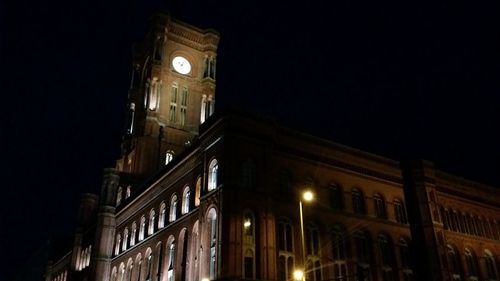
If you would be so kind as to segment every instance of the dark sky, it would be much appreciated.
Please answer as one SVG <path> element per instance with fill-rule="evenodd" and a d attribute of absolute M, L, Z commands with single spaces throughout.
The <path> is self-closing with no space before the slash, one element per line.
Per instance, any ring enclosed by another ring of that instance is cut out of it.
<path fill-rule="evenodd" d="M 73 232 L 79 196 L 82 192 L 98 192 L 103 168 L 113 166 L 118 155 L 125 105 L 131 70 L 131 44 L 142 39 L 147 29 L 147 19 L 157 9 L 173 9 L 176 17 L 200 27 L 213 27 L 221 33 L 217 70 L 217 108 L 231 105 L 271 117 L 288 126 L 358 148 L 399 160 L 408 157 L 430 159 L 440 169 L 482 182 L 500 186 L 500 138 L 498 133 L 500 116 L 500 31 L 499 4 L 452 1 L 278 1 L 245 1 L 226 1 L 192 0 L 173 5 L 165 1 L 71 1 L 29 2 L 20 0 L 14 5 L 0 3 L 0 49 L 2 114 L 0 137 L 5 157 L 2 171 L 1 238 L 1 253 L 8 253 L 10 269 L 0 270 L 3 280 L 28 280 L 42 265 L 47 239 Z"/>

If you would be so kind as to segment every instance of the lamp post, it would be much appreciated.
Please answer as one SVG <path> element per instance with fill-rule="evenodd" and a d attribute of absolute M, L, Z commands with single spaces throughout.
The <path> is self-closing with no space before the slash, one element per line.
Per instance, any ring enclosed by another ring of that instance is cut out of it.
<path fill-rule="evenodd" d="M 305 272 L 306 266 L 306 262 L 305 243 L 304 229 L 303 216 L 303 209 L 302 204 L 303 206 L 302 199 L 306 202 L 310 202 L 314 199 L 314 195 L 311 191 L 307 190 L 308 191 L 303 192 L 301 197 L 299 201 L 300 221 L 301 232 L 302 252 L 303 264 L 304 270 Z M 305 281 L 305 274 L 303 271 L 300 275 L 299 270 L 298 270 L 294 272 L 294 277 L 295 279 L 299 278 L 299 274 L 301 277 L 302 281 Z"/>

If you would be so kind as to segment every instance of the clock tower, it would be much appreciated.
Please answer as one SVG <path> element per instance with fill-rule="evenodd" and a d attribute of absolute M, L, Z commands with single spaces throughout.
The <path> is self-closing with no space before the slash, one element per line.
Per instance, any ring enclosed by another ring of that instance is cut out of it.
<path fill-rule="evenodd" d="M 199 125 L 205 121 L 214 111 L 215 95 L 216 53 L 220 35 L 216 31 L 209 29 L 201 29 L 179 21 L 166 14 L 158 14 L 152 17 L 151 30 L 143 41 L 135 46 L 133 50 L 133 70 L 128 99 L 128 116 L 125 132 L 122 143 L 122 152 L 121 157 L 117 162 L 117 169 L 121 172 L 139 176 L 149 176 L 163 166 L 167 164 L 187 147 L 198 134 Z"/>

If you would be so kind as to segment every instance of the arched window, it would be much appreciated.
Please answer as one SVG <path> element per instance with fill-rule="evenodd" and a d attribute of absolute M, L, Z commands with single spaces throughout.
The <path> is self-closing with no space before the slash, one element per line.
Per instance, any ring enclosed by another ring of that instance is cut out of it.
<path fill-rule="evenodd" d="M 195 189 L 195 206 L 199 206 L 200 202 L 201 192 L 201 177 L 200 175 L 197 179 Z"/>
<path fill-rule="evenodd" d="M 465 254 L 465 260 L 467 272 L 468 280 L 473 281 L 477 281 L 478 279 L 478 273 L 477 260 L 475 254 L 471 250 L 466 248 L 464 252 Z"/>
<path fill-rule="evenodd" d="M 216 257 L 217 249 L 218 225 L 217 220 L 217 216 L 216 212 L 214 208 L 213 208 L 209 210 L 207 218 L 210 229 L 209 234 L 210 232 L 210 248 L 209 271 L 209 276 L 210 280 L 215 280 L 217 277 L 216 267 L 216 263 L 217 255 Z"/>
<path fill-rule="evenodd" d="M 357 280 L 363 281 L 367 281 L 371 280 L 371 268 L 373 260 L 372 255 L 372 244 L 370 234 L 366 232 L 362 231 L 358 231 L 354 233 L 354 240 L 356 256 L 357 260 L 356 271 Z"/>
<path fill-rule="evenodd" d="M 181 213 L 184 214 L 188 213 L 190 209 L 190 197 L 191 192 L 189 186 L 186 186 L 184 189 L 182 203 Z"/>
<path fill-rule="evenodd" d="M 498 280 L 498 273 L 496 265 L 495 257 L 493 255 L 489 250 L 485 250 L 484 252 L 485 256 L 486 274 L 487 279 L 490 280 Z"/>
<path fill-rule="evenodd" d="M 116 198 L 116 206 L 119 206 L 121 204 L 122 198 L 122 188 L 123 187 L 119 186 L 117 191 Z"/>
<path fill-rule="evenodd" d="M 178 85 L 175 83 L 173 83 L 171 88 L 170 97 L 170 113 L 169 120 L 170 122 L 175 124 L 177 119 L 177 115 L 176 111 L 177 107 Z"/>
<path fill-rule="evenodd" d="M 408 222 L 406 214 L 406 212 L 404 204 L 401 200 L 397 199 L 395 199 L 393 203 L 394 205 L 394 210 L 397 222 L 407 224 Z"/>
<path fill-rule="evenodd" d="M 122 262 L 119 267 L 118 274 L 118 281 L 125 281 L 125 264 Z"/>
<path fill-rule="evenodd" d="M 459 254 L 453 246 L 449 245 L 447 245 L 447 255 L 448 263 L 452 279 L 453 280 L 461 280 L 461 270 Z"/>
<path fill-rule="evenodd" d="M 169 216 L 169 221 L 172 222 L 176 220 L 177 216 L 177 196 L 174 194 L 171 199 L 170 209 Z"/>
<path fill-rule="evenodd" d="M 130 246 L 134 246 L 135 244 L 137 228 L 136 222 L 134 221 L 132 225 L 130 239 Z"/>
<path fill-rule="evenodd" d="M 159 215 L 158 224 L 158 228 L 163 228 L 165 226 L 166 208 L 166 204 L 167 203 L 163 202 L 160 204 Z"/>
<path fill-rule="evenodd" d="M 175 154 L 174 153 L 172 150 L 170 150 L 166 152 L 165 161 L 165 165 L 169 164 L 172 161 Z"/>
<path fill-rule="evenodd" d="M 243 260 L 243 278 L 248 279 L 255 279 L 255 221 L 253 213 L 250 211 L 245 211 L 243 215 L 243 227 L 242 225 L 243 233 L 243 251 L 244 255 Z"/>
<path fill-rule="evenodd" d="M 410 252 L 410 248 L 409 244 L 407 240 L 403 238 L 401 238 L 398 245 L 399 251 L 400 262 L 404 279 L 405 280 L 413 280 L 412 276 L 413 276 L 412 262 L 412 257 Z"/>
<path fill-rule="evenodd" d="M 147 281 L 151 281 L 152 279 L 152 273 L 153 257 L 151 248 L 147 248 L 145 256 L 146 266 L 146 276 L 145 280 Z"/>
<path fill-rule="evenodd" d="M 362 194 L 361 190 L 354 188 L 351 193 L 352 198 L 352 202 L 353 212 L 359 214 L 365 214 L 365 205 L 363 193 Z"/>
<path fill-rule="evenodd" d="M 342 188 L 337 184 L 332 184 L 329 186 L 330 198 L 330 203 L 332 208 L 338 210 L 342 210 L 344 205 L 344 201 Z"/>
<path fill-rule="evenodd" d="M 133 265 L 133 261 L 130 257 L 127 263 L 125 275 L 125 281 L 129 281 L 132 280 Z"/>
<path fill-rule="evenodd" d="M 294 268 L 294 254 L 293 231 L 293 227 L 289 219 L 283 219 L 278 222 L 278 232 L 277 230 L 278 238 L 277 236 L 278 244 L 279 255 L 278 266 L 278 281 L 284 281 L 290 280 L 293 278 L 292 275 Z"/>
<path fill-rule="evenodd" d="M 216 189 L 217 188 L 218 180 L 217 182 L 218 174 L 218 163 L 216 159 L 213 159 L 210 163 L 209 167 L 208 178 L 208 191 L 211 191 Z"/>
<path fill-rule="evenodd" d="M 131 186 L 127 186 L 126 190 L 125 199 L 128 199 L 131 195 Z"/>
<path fill-rule="evenodd" d="M 149 218 L 148 229 L 148 235 L 152 235 L 154 233 L 155 227 L 155 212 L 153 208 L 150 212 Z"/>
<path fill-rule="evenodd" d="M 167 259 L 168 264 L 167 269 L 167 281 L 174 281 L 175 276 L 174 272 L 175 268 L 175 244 L 174 237 L 170 236 L 167 243 L 167 249 L 168 253 L 167 255 L 168 261 Z"/>
<path fill-rule="evenodd" d="M 145 235 L 145 228 L 146 220 L 145 216 L 142 216 L 141 219 L 139 229 L 139 236 L 138 240 L 141 241 L 144 239 Z"/>
<path fill-rule="evenodd" d="M 124 229 L 123 238 L 122 249 L 124 252 L 127 248 L 128 237 L 129 235 L 128 228 L 126 228 Z"/>
<path fill-rule="evenodd" d="M 374 200 L 375 216 L 379 218 L 386 218 L 386 211 L 384 198 L 379 194 L 374 194 L 373 199 Z"/>
<path fill-rule="evenodd" d="M 134 269 L 133 277 L 132 281 L 139 281 L 141 280 L 141 276 L 143 272 L 142 265 L 142 257 L 141 253 L 138 253 L 136 257 L 135 262 L 136 265 Z"/>
<path fill-rule="evenodd" d="M 156 246 L 155 255 L 155 261 L 153 266 L 154 270 L 153 276 L 153 280 L 161 280 L 161 271 L 162 261 L 164 257 L 163 251 L 162 242 L 158 242 Z"/>
<path fill-rule="evenodd" d="M 117 268 L 115 267 L 114 266 L 111 272 L 111 276 L 110 281 L 117 281 Z"/>
<path fill-rule="evenodd" d="M 119 234 L 117 234 L 116 238 L 115 251 L 115 255 L 118 255 L 120 253 L 121 239 L 121 235 Z"/>
<path fill-rule="evenodd" d="M 320 254 L 319 256 L 320 250 L 320 240 L 319 229 L 314 225 L 308 225 L 305 230 L 306 231 L 305 235 L 306 251 L 307 256 L 306 260 L 306 264 L 307 280 L 319 281 L 322 279 L 321 277 Z"/>
<path fill-rule="evenodd" d="M 334 275 L 335 280 L 347 280 L 347 277 L 351 275 L 348 273 L 347 260 L 347 253 L 348 249 L 347 242 L 345 238 L 345 234 L 343 228 L 337 225 L 338 226 L 333 227 L 331 234 L 331 239 L 333 263 Z"/>
<path fill-rule="evenodd" d="M 390 281 L 394 280 L 394 272 L 393 268 L 395 264 L 394 251 L 392 241 L 386 235 L 382 234 L 378 236 L 378 242 L 381 260 L 382 270 L 382 276 L 384 281 Z"/>

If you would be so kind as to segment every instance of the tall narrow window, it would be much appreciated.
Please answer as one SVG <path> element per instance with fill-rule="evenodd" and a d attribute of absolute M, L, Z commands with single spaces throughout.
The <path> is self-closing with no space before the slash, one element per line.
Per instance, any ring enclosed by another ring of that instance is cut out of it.
<path fill-rule="evenodd" d="M 146 219 L 143 215 L 141 218 L 139 229 L 139 236 L 138 240 L 141 241 L 143 240 L 145 236 L 145 231 Z"/>
<path fill-rule="evenodd" d="M 307 256 L 306 259 L 307 269 L 308 267 L 307 274 L 307 280 L 320 281 L 321 279 L 321 272 L 319 251 L 320 249 L 319 230 L 316 226 L 310 225 L 306 229 L 306 252 Z"/>
<path fill-rule="evenodd" d="M 150 212 L 148 227 L 148 235 L 152 235 L 154 233 L 155 227 L 155 215 L 156 215 L 154 210 L 152 209 Z"/>
<path fill-rule="evenodd" d="M 379 194 L 374 194 L 373 198 L 374 202 L 375 212 L 375 216 L 379 218 L 386 218 L 386 212 L 385 203 L 383 197 Z"/>
<path fill-rule="evenodd" d="M 281 281 L 292 280 L 292 273 L 294 269 L 294 256 L 293 229 L 292 225 L 289 220 L 282 220 L 278 222 L 278 232 L 277 230 L 278 238 L 277 236 L 279 254 L 278 269 L 278 280 Z"/>
<path fill-rule="evenodd" d="M 356 272 L 357 280 L 364 281 L 371 281 L 371 266 L 373 261 L 372 256 L 372 245 L 370 237 L 368 233 L 361 231 L 357 231 L 359 232 L 354 233 L 354 237 L 355 249 L 357 261 Z"/>
<path fill-rule="evenodd" d="M 243 277 L 246 279 L 255 279 L 255 222 L 253 213 L 249 211 L 245 211 L 243 217 L 243 251 L 244 255 L 243 262 Z"/>
<path fill-rule="evenodd" d="M 493 255 L 489 250 L 485 250 L 485 258 L 486 272 L 486 276 L 488 280 L 498 280 L 498 273 L 496 265 L 495 257 Z"/>
<path fill-rule="evenodd" d="M 339 185 L 335 184 L 331 184 L 329 188 L 330 194 L 330 203 L 332 208 L 338 210 L 342 210 L 343 208 L 343 193 L 342 189 Z"/>
<path fill-rule="evenodd" d="M 195 189 L 195 206 L 199 206 L 200 202 L 201 190 L 201 177 L 200 175 L 197 179 Z"/>
<path fill-rule="evenodd" d="M 209 210 L 208 215 L 208 221 L 210 237 L 210 244 L 209 271 L 209 276 L 211 280 L 215 280 L 217 278 L 216 273 L 216 269 L 217 247 L 217 236 L 218 230 L 217 215 L 215 209 L 213 209 L 213 208 Z"/>
<path fill-rule="evenodd" d="M 188 213 L 190 209 L 190 204 L 191 192 L 189 186 L 186 186 L 184 190 L 183 195 L 182 204 L 181 213 L 184 214 Z"/>
<path fill-rule="evenodd" d="M 137 228 L 136 222 L 134 221 L 132 225 L 130 239 L 130 246 L 134 246 L 135 244 Z"/>
<path fill-rule="evenodd" d="M 151 247 L 146 250 L 146 260 L 147 264 L 146 271 L 146 281 L 152 281 L 152 271 L 153 259 Z"/>
<path fill-rule="evenodd" d="M 352 197 L 353 212 L 359 214 L 365 214 L 365 207 L 364 198 L 362 192 L 358 189 L 353 189 L 351 193 Z"/>
<path fill-rule="evenodd" d="M 256 179 L 256 171 L 254 162 L 252 160 L 248 159 L 242 163 L 241 169 L 241 173 L 240 178 L 241 186 L 244 188 L 250 189 L 254 187 Z"/>
<path fill-rule="evenodd" d="M 408 223 L 405 209 L 404 204 L 401 200 L 397 199 L 395 199 L 393 205 L 394 203 L 394 208 L 396 219 L 397 222 L 406 224 L 407 223 Z"/>
<path fill-rule="evenodd" d="M 117 234 L 116 239 L 115 251 L 115 255 L 118 255 L 120 253 L 121 239 L 121 235 L 119 234 Z"/>
<path fill-rule="evenodd" d="M 218 163 L 216 159 L 213 159 L 210 163 L 209 167 L 208 180 L 208 191 L 211 191 L 216 189 L 217 188 L 218 180 L 217 182 L 218 174 Z"/>
<path fill-rule="evenodd" d="M 127 186 L 126 190 L 125 199 L 128 199 L 131 195 L 131 186 Z"/>
<path fill-rule="evenodd" d="M 177 106 L 177 102 L 178 88 L 177 84 L 173 84 L 171 89 L 170 98 L 170 116 L 169 118 L 170 122 L 175 123 L 177 114 L 176 112 Z"/>
<path fill-rule="evenodd" d="M 399 246 L 398 244 L 400 260 L 402 269 L 403 276 L 405 281 L 413 280 L 413 271 L 412 266 L 413 268 L 412 258 L 408 241 L 403 238 L 399 240 Z"/>
<path fill-rule="evenodd" d="M 477 260 L 475 254 L 470 250 L 466 248 L 465 251 L 465 261 L 467 269 L 468 280 L 473 281 L 477 281 L 478 279 L 478 273 Z"/>
<path fill-rule="evenodd" d="M 161 82 L 155 77 L 154 77 L 149 88 L 149 94 L 148 109 L 152 111 L 156 111 L 159 101 L 160 94 L 161 88 Z"/>
<path fill-rule="evenodd" d="M 174 152 L 171 150 L 170 150 L 166 152 L 165 157 L 165 165 L 169 164 L 173 159 L 174 155 Z"/>
<path fill-rule="evenodd" d="M 338 226 L 335 226 L 331 234 L 331 239 L 333 262 L 334 276 L 335 280 L 346 281 L 349 275 L 348 271 L 347 262 L 347 250 L 348 248 L 346 244 L 346 240 L 344 236 L 344 232 L 342 228 Z"/>
<path fill-rule="evenodd" d="M 158 223 L 158 228 L 163 228 L 165 225 L 166 207 L 165 201 L 160 204 L 159 214 Z"/>
<path fill-rule="evenodd" d="M 174 237 L 170 237 L 167 245 L 168 255 L 167 277 L 167 281 L 174 281 L 175 273 L 174 275 L 175 263 L 175 244 L 173 238 Z"/>
<path fill-rule="evenodd" d="M 395 260 L 394 257 L 394 252 L 393 245 L 391 241 L 386 235 L 380 235 L 378 239 L 379 249 L 381 258 L 382 270 L 382 281 L 390 281 L 394 280 L 394 271 L 393 269 Z"/>
<path fill-rule="evenodd" d="M 123 187 L 119 186 L 117 191 L 116 198 L 116 206 L 119 206 L 121 204 L 122 198 L 122 188 Z"/>
<path fill-rule="evenodd" d="M 200 120 L 200 124 L 204 123 L 207 117 L 208 110 L 207 109 L 207 100 L 206 95 L 203 95 L 202 98 L 201 105 Z"/>
<path fill-rule="evenodd" d="M 170 209 L 169 216 L 169 221 L 172 222 L 176 220 L 177 216 L 177 196 L 174 194 L 171 199 Z"/>
<path fill-rule="evenodd" d="M 124 231 L 123 236 L 122 249 L 124 252 L 127 248 L 127 244 L 129 235 L 128 228 L 125 228 Z"/>
<path fill-rule="evenodd" d="M 453 280 L 457 280 L 455 281 L 461 280 L 461 271 L 459 254 L 458 253 L 453 246 L 449 245 L 447 247 L 447 251 L 448 263 L 452 279 Z"/>
<path fill-rule="evenodd" d="M 187 118 L 187 113 L 188 95 L 188 89 L 185 87 L 183 87 L 181 96 L 180 115 L 180 124 L 185 126 Z"/>

